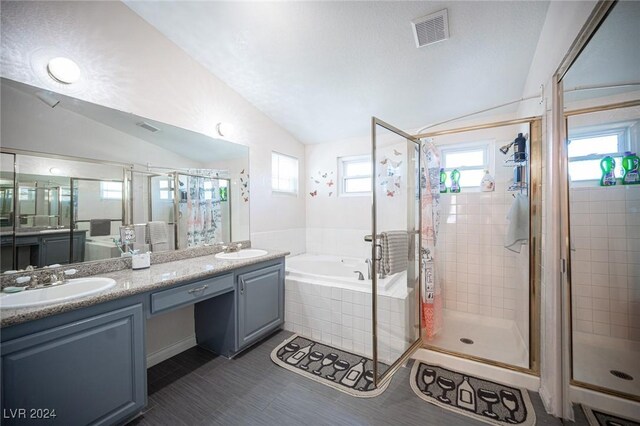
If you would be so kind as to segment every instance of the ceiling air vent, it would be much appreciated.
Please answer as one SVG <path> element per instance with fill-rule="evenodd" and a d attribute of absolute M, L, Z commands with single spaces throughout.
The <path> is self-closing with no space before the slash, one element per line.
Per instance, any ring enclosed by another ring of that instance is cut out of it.
<path fill-rule="evenodd" d="M 416 44 L 418 48 L 438 42 L 449 38 L 449 30 L 447 8 L 438 12 L 413 20 L 412 23 Z"/>
<path fill-rule="evenodd" d="M 136 123 L 136 125 L 151 132 L 158 132 L 160 129 L 146 122 L 138 122 L 140 123 Z"/>

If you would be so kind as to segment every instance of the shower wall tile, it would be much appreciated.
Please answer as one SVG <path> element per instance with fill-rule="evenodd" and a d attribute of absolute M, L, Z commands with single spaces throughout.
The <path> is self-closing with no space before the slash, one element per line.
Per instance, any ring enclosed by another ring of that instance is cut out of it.
<path fill-rule="evenodd" d="M 582 332 L 640 341 L 640 305 L 640 214 L 640 186 L 621 186 L 613 188 L 593 187 L 570 188 L 570 207 L 572 259 L 572 291 L 574 314 L 574 328 Z"/>

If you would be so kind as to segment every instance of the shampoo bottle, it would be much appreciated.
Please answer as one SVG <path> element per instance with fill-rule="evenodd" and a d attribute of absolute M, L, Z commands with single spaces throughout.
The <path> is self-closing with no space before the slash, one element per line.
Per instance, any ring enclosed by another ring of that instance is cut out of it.
<path fill-rule="evenodd" d="M 635 153 L 629 152 L 625 152 L 625 156 L 622 160 L 622 166 L 623 170 L 622 175 L 622 184 L 626 185 L 633 184 L 640 184 L 640 176 L 639 171 L 640 163 L 640 159 Z"/>
<path fill-rule="evenodd" d="M 450 192 L 455 193 L 459 193 L 460 191 L 459 178 L 460 180 L 460 173 L 457 169 L 453 169 L 451 173 L 451 185 Z"/>
<path fill-rule="evenodd" d="M 600 165 L 602 172 L 602 176 L 600 182 L 600 186 L 612 186 L 616 185 L 615 170 L 615 162 L 614 158 L 610 156 L 606 156 L 601 160 Z"/>
<path fill-rule="evenodd" d="M 444 168 L 441 168 L 440 171 L 440 193 L 447 193 L 446 180 L 447 177 Z"/>

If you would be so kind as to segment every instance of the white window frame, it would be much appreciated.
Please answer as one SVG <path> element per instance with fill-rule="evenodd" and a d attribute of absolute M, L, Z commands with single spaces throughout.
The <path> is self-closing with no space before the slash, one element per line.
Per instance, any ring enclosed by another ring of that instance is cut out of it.
<path fill-rule="evenodd" d="M 338 194 L 342 197 L 367 196 L 372 194 L 372 190 L 354 192 L 356 191 L 348 192 L 346 191 L 347 181 L 351 179 L 358 179 L 367 178 L 371 179 L 373 185 L 373 173 L 361 175 L 346 175 L 346 165 L 353 163 L 361 163 L 366 162 L 370 164 L 373 170 L 373 166 L 371 163 L 372 159 L 371 155 L 364 154 L 364 155 L 347 156 L 338 158 L 338 167 L 339 187 Z"/>
<path fill-rule="evenodd" d="M 119 181 L 100 181 L 100 192 L 102 200 L 123 200 L 123 183 Z M 114 188 L 109 188 L 109 185 L 117 184 L 119 188 L 117 190 Z"/>
<path fill-rule="evenodd" d="M 299 190 L 299 159 L 293 156 L 281 153 L 276 151 L 272 151 L 272 165 L 271 169 L 272 171 L 271 182 L 272 194 L 279 195 L 283 195 L 298 196 Z M 294 188 L 291 190 L 284 189 L 274 185 L 274 182 L 280 181 L 279 176 L 274 176 L 274 160 L 280 157 L 285 157 L 291 159 L 295 161 L 296 169 L 295 174 L 293 177 Z"/>
<path fill-rule="evenodd" d="M 166 179 L 160 180 L 158 185 L 159 189 L 159 196 L 160 200 L 169 202 L 173 202 L 174 196 L 174 179 L 170 177 Z M 163 186 L 163 183 L 166 183 L 166 186 Z"/>
<path fill-rule="evenodd" d="M 495 142 L 491 141 L 479 141 L 477 142 L 473 142 L 453 143 L 440 146 L 441 169 L 443 167 L 448 178 L 452 170 L 456 169 L 462 173 L 465 171 L 474 170 L 489 170 L 490 175 L 495 176 Z M 479 150 L 483 151 L 484 163 L 480 166 L 470 166 L 448 167 L 446 164 L 446 158 L 447 154 L 459 153 L 471 151 L 479 151 Z M 465 186 L 461 188 L 466 188 L 466 191 L 479 191 L 481 183 L 479 180 L 476 186 Z"/>
<path fill-rule="evenodd" d="M 568 139 L 569 144 L 573 141 L 601 137 L 616 135 L 618 139 L 618 152 L 600 153 L 593 153 L 588 155 L 568 157 L 568 162 L 569 164 L 577 162 L 593 160 L 600 160 L 606 156 L 610 156 L 615 158 L 624 157 L 624 153 L 629 150 L 629 141 L 628 128 L 624 127 L 619 127 L 602 130 L 572 134 Z M 586 186 L 592 186 L 594 182 L 600 182 L 600 177 L 592 179 L 572 179 L 572 183 L 584 184 Z M 620 169 L 621 165 L 619 161 L 616 165 L 616 178 L 621 178 Z"/>

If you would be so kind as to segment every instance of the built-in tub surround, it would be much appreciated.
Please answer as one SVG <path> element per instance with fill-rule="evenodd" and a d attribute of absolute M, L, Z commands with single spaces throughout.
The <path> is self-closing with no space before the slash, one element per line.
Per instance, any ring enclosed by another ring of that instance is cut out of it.
<path fill-rule="evenodd" d="M 343 349 L 371 357 L 372 353 L 372 303 L 371 280 L 367 280 L 367 266 L 364 259 L 346 258 L 334 256 L 304 254 L 287 259 L 287 275 L 285 281 L 285 329 Z M 407 343 L 404 338 L 411 335 L 411 320 L 405 316 L 415 296 L 407 291 L 405 273 L 400 273 L 378 281 L 378 357 L 383 362 L 391 362 L 403 353 Z M 366 280 L 359 280 L 353 270 L 362 271 Z"/>
<path fill-rule="evenodd" d="M 100 274 L 100 277 L 112 278 L 116 281 L 116 285 L 110 289 L 98 294 L 64 303 L 18 309 L 4 309 L 0 311 L 0 327 L 6 327 L 98 304 L 166 287 L 190 280 L 203 279 L 217 274 L 285 256 L 288 252 L 269 251 L 266 255 L 245 260 L 226 261 L 218 259 L 213 255 L 193 257 L 156 264 L 147 269 L 134 271 L 129 268 Z"/>

